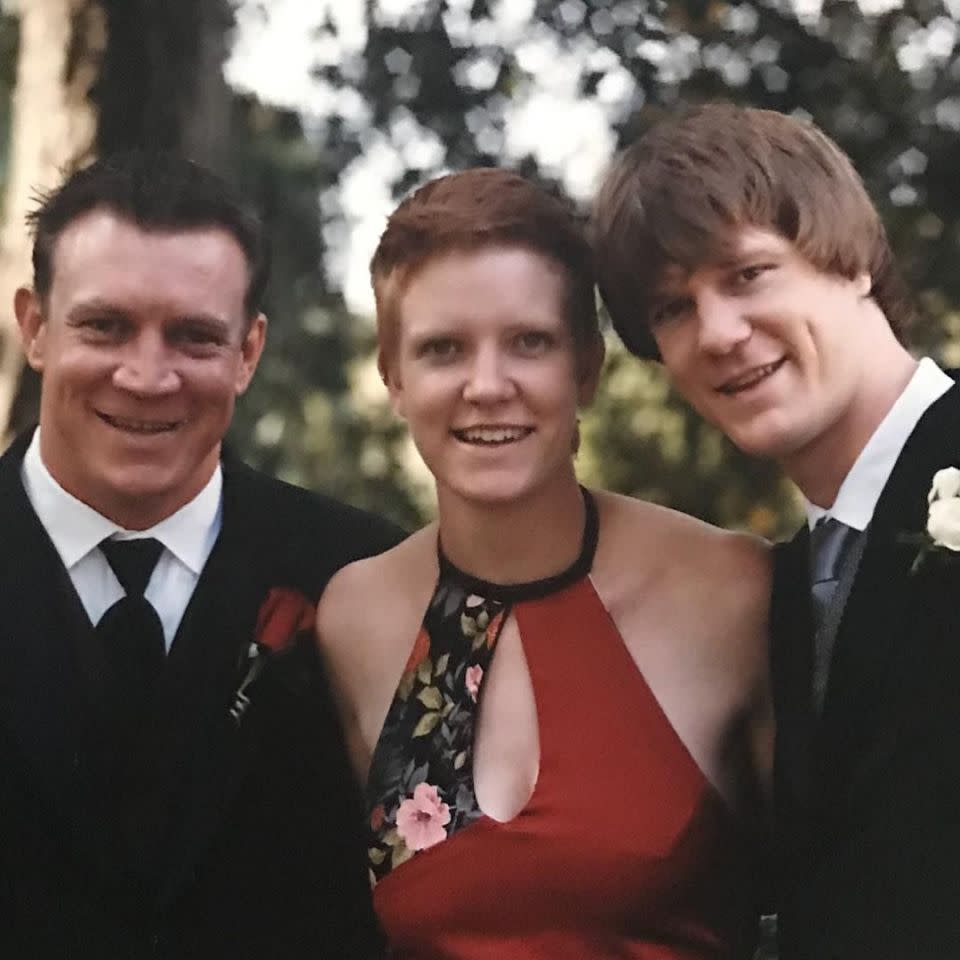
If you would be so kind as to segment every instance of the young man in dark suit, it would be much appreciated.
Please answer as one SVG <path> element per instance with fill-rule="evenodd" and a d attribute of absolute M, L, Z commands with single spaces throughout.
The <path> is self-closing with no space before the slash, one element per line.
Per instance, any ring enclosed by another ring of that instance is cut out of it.
<path fill-rule="evenodd" d="M 18 439 L 0 460 L 0 869 L 0 954 L 12 958 L 367 958 L 380 954 L 359 832 L 360 809 L 311 638 L 312 609 L 328 578 L 344 564 L 392 546 L 399 532 L 373 516 L 265 477 L 220 453 L 236 398 L 248 385 L 261 355 L 267 324 L 259 308 L 268 270 L 261 226 L 217 176 L 179 157 L 134 153 L 95 162 L 43 199 L 34 216 L 34 285 L 16 291 L 15 308 L 28 361 L 42 379 L 39 429 Z"/>
<path fill-rule="evenodd" d="M 909 311 L 882 224 L 847 156 L 812 124 L 771 112 L 714 103 L 655 126 L 616 161 L 598 197 L 594 221 L 601 290 L 618 331 L 633 353 L 660 360 L 691 404 L 747 452 L 777 460 L 803 493 L 808 520 L 790 543 L 778 548 L 771 610 L 773 679 L 777 717 L 774 796 L 779 842 L 779 924 L 782 960 L 837 958 L 912 960 L 960 956 L 960 674 L 960 552 L 960 499 L 960 474 L 937 472 L 960 463 L 960 390 L 929 358 L 917 362 L 902 344 Z"/>

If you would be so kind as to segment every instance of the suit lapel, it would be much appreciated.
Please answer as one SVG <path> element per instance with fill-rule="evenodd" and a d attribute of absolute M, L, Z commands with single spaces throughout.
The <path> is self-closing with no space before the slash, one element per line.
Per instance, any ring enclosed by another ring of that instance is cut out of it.
<path fill-rule="evenodd" d="M 23 752 L 24 759 L 37 778 L 37 788 L 71 827 L 75 836 L 97 859 L 109 856 L 104 839 L 100 774 L 102 770 L 104 663 L 94 632 L 61 559 L 28 500 L 20 475 L 23 456 L 29 443 L 30 435 L 20 437 L 0 460 L 0 499 L 4 513 L 4 549 L 0 558 L 0 639 L 5 677 L 0 683 L 0 722 L 9 723 L 11 736 Z"/>
<path fill-rule="evenodd" d="M 241 473 L 225 464 L 222 529 L 186 612 L 169 657 L 156 735 L 160 782 L 156 784 L 154 810 L 159 826 L 174 810 L 178 819 L 157 834 L 166 838 L 164 853 L 166 879 L 160 891 L 161 902 L 169 902 L 189 875 L 192 865 L 201 857 L 246 768 L 250 744 L 244 726 L 239 731 L 227 713 L 239 679 L 238 665 L 253 637 L 258 608 L 267 588 L 261 531 L 268 520 L 266 507 L 249 496 Z"/>
<path fill-rule="evenodd" d="M 861 563 L 840 621 L 818 742 L 819 767 L 825 796 L 835 796 L 844 785 L 839 778 L 846 777 L 869 752 L 868 745 L 878 743 L 878 731 L 884 729 L 889 737 L 896 733 L 890 726 L 891 693 L 897 686 L 891 679 L 902 657 L 908 657 L 911 626 L 922 612 L 915 608 L 916 584 L 908 572 L 919 547 L 904 540 L 904 535 L 923 533 L 926 524 L 928 491 L 935 470 L 960 462 L 960 388 L 954 386 L 927 410 L 908 439 L 879 499 L 868 532 Z"/>
<path fill-rule="evenodd" d="M 813 733 L 812 690 L 812 623 L 809 593 L 809 531 L 805 524 L 790 542 L 778 545 L 775 552 L 773 590 L 771 605 L 771 655 L 777 725 L 776 740 L 776 772 L 778 797 L 791 797 L 791 801 L 805 806 L 809 794 L 810 750 Z"/>

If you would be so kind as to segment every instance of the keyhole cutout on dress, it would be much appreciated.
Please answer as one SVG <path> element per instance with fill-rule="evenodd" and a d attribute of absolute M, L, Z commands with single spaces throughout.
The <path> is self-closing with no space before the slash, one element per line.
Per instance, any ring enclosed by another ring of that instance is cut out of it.
<path fill-rule="evenodd" d="M 530 801 L 538 778 L 540 758 L 540 740 L 535 694 L 516 618 L 511 615 L 501 631 L 494 654 L 481 684 L 478 716 L 475 731 L 473 765 L 474 788 L 478 806 L 483 814 L 496 821 L 505 822 L 514 819 Z"/>

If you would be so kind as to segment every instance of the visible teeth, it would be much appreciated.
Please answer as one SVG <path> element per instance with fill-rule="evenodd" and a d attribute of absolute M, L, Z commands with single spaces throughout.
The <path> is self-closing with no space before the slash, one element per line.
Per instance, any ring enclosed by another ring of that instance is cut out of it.
<path fill-rule="evenodd" d="M 761 367 L 755 368 L 739 378 L 728 382 L 721 387 L 721 391 L 725 393 L 732 393 L 755 385 L 777 370 L 783 361 L 779 360 Z"/>
<path fill-rule="evenodd" d="M 455 431 L 455 435 L 464 442 L 482 444 L 499 444 L 518 441 L 528 435 L 532 429 L 525 427 L 477 427 L 464 430 Z"/>
<path fill-rule="evenodd" d="M 174 429 L 178 424 L 177 420 L 167 422 L 124 419 L 102 414 L 102 419 L 114 427 L 132 432 L 151 434 L 165 432 Z"/>

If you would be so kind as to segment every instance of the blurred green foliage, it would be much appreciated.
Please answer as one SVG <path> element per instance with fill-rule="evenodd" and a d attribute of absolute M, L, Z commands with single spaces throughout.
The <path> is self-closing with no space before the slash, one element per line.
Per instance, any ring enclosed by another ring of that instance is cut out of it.
<path fill-rule="evenodd" d="M 373 367 L 371 320 L 350 316 L 324 266 L 326 254 L 343 242 L 342 212 L 336 198 L 347 173 L 377 146 L 388 143 L 399 159 L 392 185 L 396 197 L 439 170 L 508 162 L 554 188 L 563 180 L 563 168 L 507 152 L 510 108 L 529 96 L 539 83 L 531 51 L 579 63 L 578 95 L 601 108 L 618 142 L 625 143 L 679 104 L 720 97 L 810 116 L 849 152 L 881 210 L 922 312 L 914 342 L 951 366 L 960 364 L 960 194 L 953 183 L 960 165 L 959 0 L 912 0 L 872 16 L 855 3 L 827 0 L 818 15 L 799 16 L 790 0 L 654 2 L 650 0 L 530 0 L 530 18 L 504 33 L 500 5 L 486 0 L 418 0 L 403 14 L 394 5 L 365 0 L 366 39 L 359 49 L 347 46 L 332 17 L 319 28 L 316 80 L 330 93 L 327 113 L 308 118 L 233 93 L 216 162 L 263 209 L 274 243 L 274 275 L 269 294 L 270 344 L 253 387 L 238 409 L 231 440 L 247 458 L 273 472 L 389 515 L 410 527 L 430 512 L 430 492 L 401 426 L 390 413 Z M 672 392 L 659 367 L 630 359 L 611 339 L 607 367 L 596 402 L 584 417 L 579 466 L 585 481 L 670 504 L 718 523 L 776 536 L 788 531 L 798 516 L 795 495 L 773 466 L 745 458 L 694 416 Z M 226 52 L 231 13 L 225 0 L 157 5 L 138 0 L 135 18 L 116 0 L 109 0 L 114 31 L 96 97 L 104 112 L 99 147 L 157 137 L 178 144 L 188 97 L 218 36 Z M 8 108 L 15 34 L 9 18 L 0 18 L 0 131 Z M 435 151 L 411 150 L 411 136 L 429 139 Z M 141 45 L 142 57 L 117 50 L 120 43 Z M 0 175 L 5 152 L 0 132 Z"/>
<path fill-rule="evenodd" d="M 538 45 L 556 59 L 577 55 L 582 65 L 578 82 L 580 97 L 601 104 L 621 144 L 682 103 L 720 97 L 810 116 L 850 152 L 880 208 L 923 311 L 915 336 L 917 346 L 954 365 L 960 357 L 957 272 L 951 269 L 958 252 L 960 197 L 952 189 L 952 170 L 957 168 L 960 99 L 954 94 L 960 63 L 954 52 L 958 32 L 951 8 L 938 0 L 911 2 L 876 16 L 866 16 L 855 3 L 825 2 L 819 16 L 799 17 L 790 2 L 726 3 L 711 2 L 659 3 L 606 0 L 534 3 L 530 20 L 506 42 L 497 26 L 497 5 L 480 0 L 423 0 L 401 15 L 393 5 L 366 3 L 367 38 L 361 51 L 328 60 L 317 70 L 317 79 L 342 95 L 343 110 L 333 108 L 316 130 L 318 150 L 335 169 L 347 170 L 376 143 L 389 142 L 405 160 L 393 184 L 396 196 L 442 169 L 504 162 L 509 107 L 537 86 L 529 52 Z M 692 414 L 670 388 L 658 366 L 636 362 L 611 341 L 605 374 L 595 404 L 584 416 L 580 469 L 584 480 L 681 508 L 714 522 L 777 537 L 792 529 L 798 514 L 795 494 L 773 465 L 746 458 Z M 401 463 L 395 426 L 379 414 L 367 423 L 366 444 L 381 443 L 385 457 L 356 463 Z M 412 127 L 442 145 L 442 159 L 431 166 L 416 163 L 405 148 Z M 539 167 L 534 156 L 511 156 L 510 162 L 526 173 L 555 186 L 563 171 Z M 405 479 L 378 507 L 406 517 L 411 489 Z M 301 467 L 300 477 L 328 486 L 330 464 Z M 291 437 L 278 461 L 302 461 L 304 440 Z M 333 19 L 319 31 L 328 48 L 339 40 Z M 350 417 L 363 419 L 362 404 L 352 403 Z M 358 120 L 357 93 L 366 107 Z"/>
<path fill-rule="evenodd" d="M 19 34 L 16 19 L 0 10 L 0 186 L 6 181 L 9 151 L 9 140 L 11 121 L 11 101 L 15 80 Z M 0 217 L 4 213 L 0 204 Z"/>

